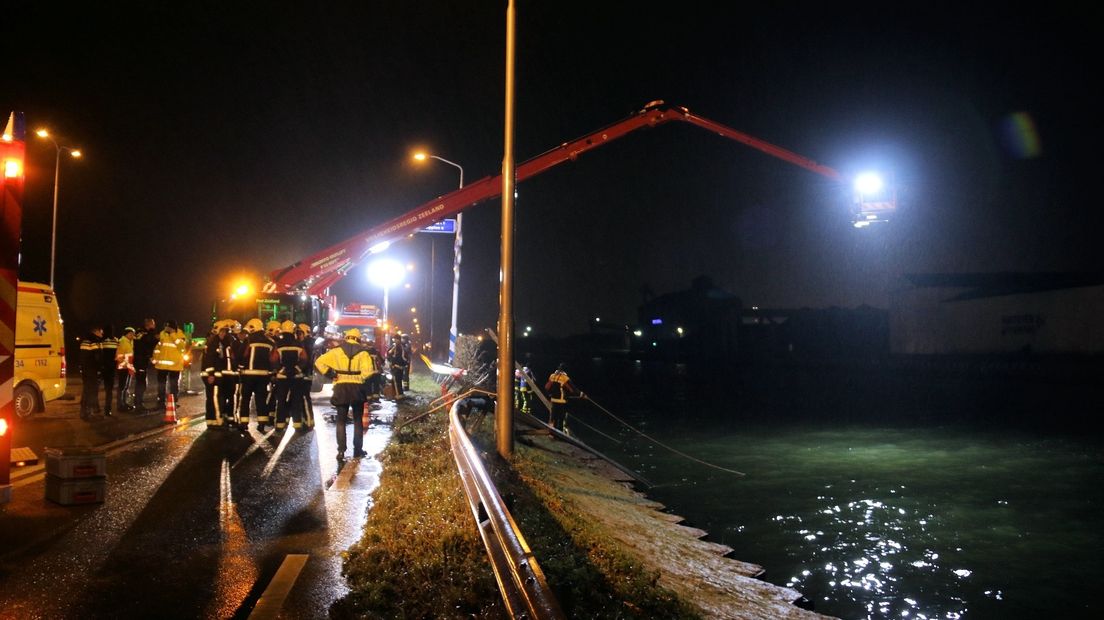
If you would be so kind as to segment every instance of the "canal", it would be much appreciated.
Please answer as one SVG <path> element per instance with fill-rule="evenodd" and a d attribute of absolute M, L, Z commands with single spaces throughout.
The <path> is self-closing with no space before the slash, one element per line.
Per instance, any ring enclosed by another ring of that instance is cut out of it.
<path fill-rule="evenodd" d="M 573 379 L 596 401 L 648 435 L 700 459 L 746 473 L 744 479 L 685 459 L 642 438 L 586 402 L 575 403 L 575 418 L 621 440 L 618 444 L 577 423 L 572 432 L 642 472 L 656 485 L 648 494 L 734 550 L 734 556 L 766 567 L 766 580 L 801 590 L 820 612 L 847 618 L 982 618 L 1103 617 L 1104 607 L 1094 590 L 1104 577 L 1101 549 L 1104 449 L 1096 416 L 1102 410 L 1100 389 L 1090 383 L 1003 375 L 998 376 L 831 367 L 747 369 L 596 359 L 570 361 Z M 547 363 L 530 360 L 542 381 Z"/>

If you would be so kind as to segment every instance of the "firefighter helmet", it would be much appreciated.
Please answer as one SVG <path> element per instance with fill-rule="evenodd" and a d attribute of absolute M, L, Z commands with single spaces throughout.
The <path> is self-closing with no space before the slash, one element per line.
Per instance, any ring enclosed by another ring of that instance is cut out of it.
<path fill-rule="evenodd" d="M 310 326 L 305 323 L 301 323 L 297 325 L 297 329 L 303 333 L 309 335 L 312 331 Z"/>
<path fill-rule="evenodd" d="M 352 328 L 345 332 L 344 336 L 346 340 L 354 342 L 358 341 L 361 335 L 360 330 L 356 328 Z"/>
<path fill-rule="evenodd" d="M 295 331 L 296 326 L 292 321 L 288 320 L 281 323 L 280 327 L 280 331 L 284 333 L 291 333 Z"/>
<path fill-rule="evenodd" d="M 262 323 L 259 318 L 253 318 L 248 321 L 245 326 L 245 330 L 251 333 L 256 332 L 262 331 L 264 327 Z"/>
<path fill-rule="evenodd" d="M 230 320 L 232 323 L 231 328 L 231 332 L 236 334 L 242 332 L 242 324 L 235 320 Z"/>
<path fill-rule="evenodd" d="M 271 320 L 267 322 L 265 327 L 265 331 L 271 333 L 276 333 L 280 331 L 281 325 L 279 321 Z"/>

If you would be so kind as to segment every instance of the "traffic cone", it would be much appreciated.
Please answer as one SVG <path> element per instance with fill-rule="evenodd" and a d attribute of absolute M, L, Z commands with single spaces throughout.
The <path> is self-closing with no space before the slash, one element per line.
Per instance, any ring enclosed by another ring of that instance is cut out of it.
<path fill-rule="evenodd" d="M 163 420 L 163 423 L 176 424 L 177 422 L 175 399 L 174 395 L 170 393 L 167 397 L 165 408 L 165 412 Z"/>

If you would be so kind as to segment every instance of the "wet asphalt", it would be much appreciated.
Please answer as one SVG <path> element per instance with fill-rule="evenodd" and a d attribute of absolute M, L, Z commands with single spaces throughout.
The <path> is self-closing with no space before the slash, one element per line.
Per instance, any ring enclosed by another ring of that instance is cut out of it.
<path fill-rule="evenodd" d="M 44 482 L 40 479 L 22 483 L 15 490 L 16 499 L 0 513 L 6 548 L 0 550 L 0 618 L 247 618 L 288 554 L 310 555 L 283 605 L 280 618 L 326 618 L 330 604 L 347 592 L 341 574 L 341 552 L 358 539 L 382 468 L 375 458 L 388 442 L 396 405 L 386 401 L 373 411 L 373 421 L 365 437 L 366 458 L 338 464 L 328 391 L 315 395 L 316 429 L 308 433 L 291 429 L 264 433 L 206 429 L 203 422 L 179 425 L 167 433 L 132 443 L 109 454 L 105 503 L 91 506 L 58 506 L 43 499 Z M 181 417 L 201 413 L 202 397 L 182 399 Z M 13 532 L 27 531 L 25 539 Z"/>

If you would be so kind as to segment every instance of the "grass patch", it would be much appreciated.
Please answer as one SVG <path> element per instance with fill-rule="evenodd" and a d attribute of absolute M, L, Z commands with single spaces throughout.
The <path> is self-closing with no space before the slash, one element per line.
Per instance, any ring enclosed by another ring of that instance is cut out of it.
<path fill-rule="evenodd" d="M 384 471 L 360 541 L 346 552 L 343 570 L 351 592 L 330 608 L 333 618 L 505 618 L 505 609 L 459 479 L 447 437 L 447 413 L 441 411 L 398 431 L 381 457 Z M 695 618 L 696 611 L 656 584 L 659 575 L 643 568 L 635 559 L 619 549 L 595 524 L 588 523 L 555 488 L 535 451 L 518 449 L 513 469 L 492 454 L 484 458 L 568 618 Z M 419 414 L 438 388 L 426 374 L 414 374 L 411 388 L 421 396 L 400 405 L 400 420 Z M 484 446 L 494 446 L 485 437 L 477 436 Z M 484 426 L 492 426 L 490 416 Z"/>

